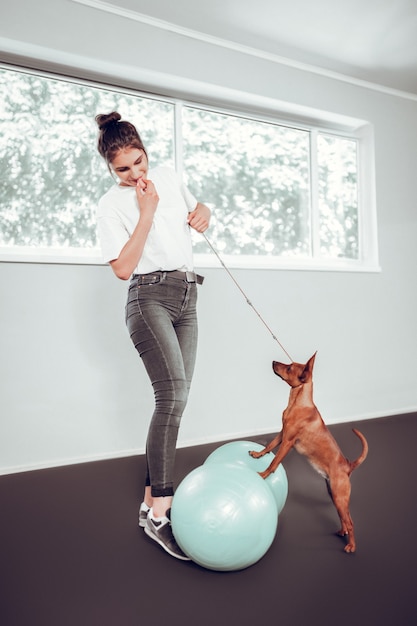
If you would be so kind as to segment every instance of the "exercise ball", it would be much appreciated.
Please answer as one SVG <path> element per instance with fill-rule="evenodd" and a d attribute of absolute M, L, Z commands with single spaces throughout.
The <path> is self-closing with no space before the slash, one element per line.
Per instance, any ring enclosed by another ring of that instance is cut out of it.
<path fill-rule="evenodd" d="M 229 571 L 247 568 L 263 557 L 273 542 L 277 528 L 278 519 L 275 499 L 262 478 L 255 472 L 243 466 L 234 466 L 230 464 L 212 463 L 198 467 L 185 477 L 176 490 L 171 507 L 171 520 L 174 537 L 181 548 L 193 561 L 208 569 L 222 571 Z"/>
<path fill-rule="evenodd" d="M 274 454 L 271 451 L 258 459 L 253 458 L 248 452 L 252 450 L 259 452 L 265 447 L 260 444 L 248 441 L 233 441 L 225 444 L 219 447 L 208 456 L 205 463 L 214 463 L 212 462 L 229 463 L 247 467 L 256 472 L 262 472 L 268 467 L 274 458 Z M 271 490 L 275 499 L 277 505 L 278 515 L 282 510 L 286 501 L 288 493 L 288 483 L 286 471 L 281 463 L 275 471 L 266 478 L 265 482 Z"/>

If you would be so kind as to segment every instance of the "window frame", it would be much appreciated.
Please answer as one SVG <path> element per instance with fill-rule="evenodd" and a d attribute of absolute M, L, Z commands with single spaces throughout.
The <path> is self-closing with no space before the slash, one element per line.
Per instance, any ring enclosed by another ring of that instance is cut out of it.
<path fill-rule="evenodd" d="M 209 98 L 197 90 L 185 98 L 171 93 L 168 87 L 164 90 L 126 87 L 107 77 L 103 81 L 41 69 L 0 63 L 0 69 L 18 71 L 56 80 L 162 101 L 174 105 L 174 150 L 175 166 L 180 175 L 183 173 L 182 154 L 181 113 L 183 105 L 228 115 L 283 126 L 310 132 L 310 167 L 312 256 L 303 258 L 251 255 L 221 255 L 222 261 L 231 268 L 252 269 L 345 271 L 374 272 L 380 271 L 378 255 L 375 181 L 375 162 L 373 125 L 366 121 L 312 109 L 263 97 L 234 91 L 226 94 L 219 88 L 218 97 L 212 93 Z M 318 249 L 318 228 L 314 226 L 318 219 L 317 194 L 314 190 L 317 180 L 317 135 L 321 133 L 357 140 L 358 190 L 358 227 L 359 249 L 358 259 L 342 259 L 314 256 L 314 251 Z M 0 246 L 0 262 L 13 263 L 17 262 L 51 264 L 104 265 L 99 248 L 40 248 L 17 246 Z M 208 249 L 207 254 L 194 254 L 195 267 L 221 268 L 220 260 Z M 210 199 L 198 198 L 208 203 Z M 206 234 L 210 240 L 210 231 Z"/>

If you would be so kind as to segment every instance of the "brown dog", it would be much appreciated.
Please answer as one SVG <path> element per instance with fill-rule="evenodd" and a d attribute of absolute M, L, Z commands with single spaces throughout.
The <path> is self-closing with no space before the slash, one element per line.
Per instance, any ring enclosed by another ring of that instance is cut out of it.
<path fill-rule="evenodd" d="M 326 479 L 328 490 L 339 515 L 342 525 L 339 534 L 343 536 L 347 535 L 347 544 L 344 549 L 347 553 L 354 552 L 356 547 L 352 521 L 349 511 L 351 487 L 349 476 L 366 458 L 368 451 L 368 445 L 364 436 L 357 429 L 352 430 L 361 439 L 363 448 L 359 457 L 353 462 L 346 459 L 326 425 L 313 401 L 313 392 L 312 373 L 316 354 L 314 354 L 305 365 L 297 363 L 287 365 L 273 361 L 273 372 L 289 384 L 291 388 L 288 405 L 282 415 L 282 429 L 274 439 L 260 452 L 250 451 L 251 457 L 258 458 L 280 446 L 273 460 L 267 469 L 259 474 L 265 479 L 274 472 L 293 446 L 300 453 L 306 456 L 315 469 Z"/>

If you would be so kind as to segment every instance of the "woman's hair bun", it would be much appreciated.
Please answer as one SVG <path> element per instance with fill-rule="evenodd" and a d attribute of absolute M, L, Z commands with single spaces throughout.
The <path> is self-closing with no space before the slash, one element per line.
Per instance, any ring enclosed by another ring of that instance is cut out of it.
<path fill-rule="evenodd" d="M 121 116 L 116 110 L 108 114 L 99 114 L 94 118 L 99 128 L 97 143 L 97 148 L 99 153 L 105 160 L 107 164 L 111 163 L 118 152 L 128 148 L 135 148 L 143 151 L 147 157 L 147 155 L 145 147 L 135 126 L 130 122 L 121 119 Z"/>
<path fill-rule="evenodd" d="M 105 130 L 110 126 L 117 123 L 121 120 L 121 116 L 116 110 L 108 114 L 101 114 L 97 115 L 95 119 L 98 126 L 100 130 Z"/>

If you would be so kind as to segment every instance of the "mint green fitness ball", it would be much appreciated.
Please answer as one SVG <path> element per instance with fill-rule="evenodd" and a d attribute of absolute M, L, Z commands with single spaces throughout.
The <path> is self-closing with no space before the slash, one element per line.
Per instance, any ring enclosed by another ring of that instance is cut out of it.
<path fill-rule="evenodd" d="M 257 459 L 250 456 L 249 451 L 253 450 L 257 452 L 262 450 L 265 446 L 249 441 L 235 441 L 224 444 L 212 452 L 207 458 L 205 463 L 214 463 L 212 462 L 229 463 L 244 466 L 256 472 L 262 472 L 270 465 L 275 455 L 271 452 Z M 288 484 L 287 475 L 282 464 L 280 464 L 274 473 L 273 473 L 264 481 L 271 490 L 275 499 L 277 506 L 278 514 L 280 514 L 286 502 L 288 491 Z"/>
<path fill-rule="evenodd" d="M 187 555 L 198 564 L 208 569 L 222 571 L 231 571 L 247 568 L 261 559 L 269 549 L 276 534 L 278 519 L 276 504 L 271 491 L 260 476 L 255 472 L 246 467 L 219 463 L 207 463 L 197 468 L 185 477 L 178 487 L 173 500 L 171 512 L 172 531 L 178 544 Z"/>

